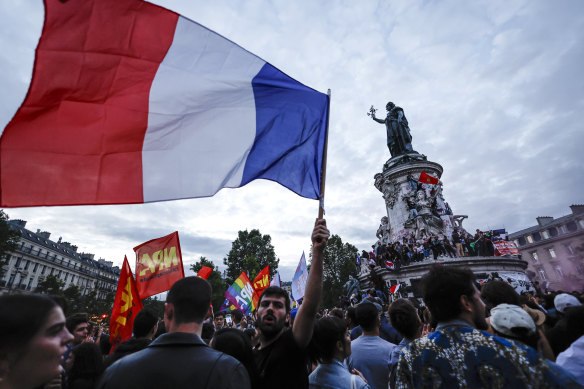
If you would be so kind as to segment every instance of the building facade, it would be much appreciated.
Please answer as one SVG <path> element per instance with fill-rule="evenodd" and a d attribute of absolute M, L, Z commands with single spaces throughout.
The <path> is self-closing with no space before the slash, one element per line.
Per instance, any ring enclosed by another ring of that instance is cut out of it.
<path fill-rule="evenodd" d="M 15 251 L 9 253 L 4 275 L 0 282 L 0 295 L 16 291 L 23 292 L 34 292 L 39 283 L 52 274 L 64 283 L 64 289 L 76 284 L 82 296 L 96 290 L 97 299 L 103 299 L 110 293 L 115 293 L 120 275 L 120 269 L 112 263 L 103 259 L 95 260 L 94 254 L 77 252 L 77 246 L 64 242 L 59 238 L 57 242 L 50 240 L 50 233 L 45 231 L 33 232 L 25 228 L 26 220 L 8 220 L 10 227 L 20 232 L 21 238 Z"/>
<path fill-rule="evenodd" d="M 571 214 L 554 219 L 553 217 L 536 217 L 537 225 L 510 234 L 509 239 L 515 242 L 524 260 L 528 262 L 527 274 L 533 282 L 537 282 L 541 289 L 571 291 L 584 289 L 584 205 L 571 205 Z"/>

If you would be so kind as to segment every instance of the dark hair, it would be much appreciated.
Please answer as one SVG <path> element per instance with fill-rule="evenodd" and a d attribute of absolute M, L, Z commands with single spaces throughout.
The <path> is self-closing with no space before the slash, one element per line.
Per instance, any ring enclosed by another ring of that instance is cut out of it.
<path fill-rule="evenodd" d="M 214 318 L 216 318 L 220 316 L 222 316 L 224 319 L 226 315 L 225 311 L 220 311 L 215 313 L 214 314 Z"/>
<path fill-rule="evenodd" d="M 155 313 L 150 308 L 144 308 L 140 311 L 139 311 L 134 320 L 133 327 L 134 336 L 137 338 L 141 338 L 146 337 L 151 330 L 155 327 L 158 322 L 158 318 Z"/>
<path fill-rule="evenodd" d="M 212 348 L 225 353 L 233 357 L 243 364 L 249 374 L 251 386 L 254 389 L 259 383 L 259 376 L 255 362 L 250 339 L 240 330 L 232 328 L 222 328 L 216 332 L 212 340 Z"/>
<path fill-rule="evenodd" d="M 369 302 L 365 302 L 357 305 L 355 313 L 356 313 L 357 323 L 362 327 L 363 331 L 373 331 L 378 321 L 379 314 L 378 310 L 374 304 Z"/>
<path fill-rule="evenodd" d="M 347 328 L 345 321 L 335 316 L 327 316 L 320 319 L 315 323 L 312 341 L 311 344 L 311 352 L 313 359 L 321 363 L 332 360 L 334 354 L 337 341 L 342 341 L 346 334 Z"/>
<path fill-rule="evenodd" d="M 344 319 L 344 314 L 343 309 L 339 308 L 334 308 L 329 312 L 329 316 L 334 316 L 338 317 L 342 319 Z"/>
<path fill-rule="evenodd" d="M 173 304 L 174 308 L 174 319 L 178 324 L 195 322 L 201 324 L 204 319 L 208 310 L 211 299 L 212 291 L 211 285 L 205 280 L 199 277 L 191 276 L 179 280 L 173 284 L 167 296 L 166 301 L 169 304 Z"/>
<path fill-rule="evenodd" d="M 76 327 L 80 324 L 85 323 L 89 323 L 88 313 L 75 313 L 66 318 L 66 327 L 69 331 L 69 332 L 73 333 Z"/>
<path fill-rule="evenodd" d="M 202 328 L 202 332 L 201 337 L 208 345 L 209 341 L 213 338 L 215 332 L 215 328 L 213 324 L 209 322 L 204 322 Z"/>
<path fill-rule="evenodd" d="M 424 302 L 428 307 L 434 320 L 441 322 L 455 319 L 460 314 L 461 310 L 460 297 L 465 295 L 471 298 L 474 294 L 473 284 L 475 277 L 473 273 L 467 269 L 460 269 L 441 266 L 432 266 L 429 272 L 421 280 L 421 287 Z"/>
<path fill-rule="evenodd" d="M 73 363 L 71 367 L 68 371 L 68 377 L 70 386 L 72 387 L 71 383 L 76 379 L 91 380 L 95 382 L 101 375 L 105 369 L 102 355 L 98 346 L 93 343 L 84 342 L 72 348 L 73 358 Z"/>
<path fill-rule="evenodd" d="M 353 307 L 348 307 L 346 311 L 347 319 L 350 320 L 351 320 L 352 324 L 356 326 L 357 325 L 357 321 L 356 317 L 355 308 Z M 349 323 L 346 324 L 349 325 Z"/>
<path fill-rule="evenodd" d="M 264 290 L 259 299 L 258 304 L 258 308 L 260 305 L 263 297 L 266 296 L 272 296 L 283 297 L 285 300 L 286 313 L 290 313 L 290 298 L 286 290 L 276 286 L 269 286 Z"/>
<path fill-rule="evenodd" d="M 256 336 L 256 332 L 255 328 L 247 328 L 243 330 L 243 333 L 249 338 L 250 342 L 252 342 L 254 337 Z"/>
<path fill-rule="evenodd" d="M 0 297 L 0 351 L 16 351 L 19 349 L 24 349 L 35 335 L 43 326 L 52 310 L 59 305 L 51 298 L 41 295 L 5 295 Z"/>
<path fill-rule="evenodd" d="M 490 310 L 502 303 L 517 305 L 521 305 L 520 296 L 511 285 L 504 281 L 500 280 L 491 280 L 482 286 L 481 293 L 481 299 L 485 302 L 486 308 L 486 314 L 490 316 Z"/>
<path fill-rule="evenodd" d="M 101 333 L 100 337 L 99 346 L 102 356 L 106 356 L 109 355 L 110 351 L 111 351 L 112 345 L 110 342 L 110 335 Z"/>
<path fill-rule="evenodd" d="M 243 317 L 243 313 L 240 310 L 236 309 L 231 312 L 231 314 L 233 319 L 236 324 L 240 322 Z"/>
<path fill-rule="evenodd" d="M 421 325 L 417 310 L 409 300 L 401 298 L 394 301 L 390 306 L 388 310 L 391 325 L 404 337 L 409 340 L 415 339 L 418 334 L 419 329 Z"/>

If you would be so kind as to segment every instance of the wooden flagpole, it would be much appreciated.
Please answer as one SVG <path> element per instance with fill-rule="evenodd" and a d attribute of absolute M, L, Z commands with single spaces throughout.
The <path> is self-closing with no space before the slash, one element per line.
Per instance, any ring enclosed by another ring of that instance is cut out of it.
<path fill-rule="evenodd" d="M 323 154 L 321 174 L 320 196 L 319 203 L 319 208 L 318 217 L 319 219 L 323 218 L 324 214 L 324 200 L 325 190 L 326 170 L 327 160 L 328 138 L 329 127 L 330 109 L 331 91 L 329 88 L 327 93 L 328 97 L 328 101 L 327 118 L 325 134 L 325 141 Z"/>

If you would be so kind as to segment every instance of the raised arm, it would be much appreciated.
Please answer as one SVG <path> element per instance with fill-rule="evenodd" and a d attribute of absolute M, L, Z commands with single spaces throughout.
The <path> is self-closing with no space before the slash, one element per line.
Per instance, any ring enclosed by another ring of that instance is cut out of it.
<path fill-rule="evenodd" d="M 304 298 L 293 325 L 293 335 L 296 342 L 299 347 L 303 348 L 307 346 L 312 336 L 314 323 L 318 308 L 322 295 L 323 271 L 323 258 L 325 246 L 330 234 L 326 226 L 326 221 L 323 219 L 317 219 L 312 234 L 312 259 L 311 266 L 306 285 Z"/>
<path fill-rule="evenodd" d="M 371 118 L 375 121 L 379 123 L 383 123 L 382 124 L 386 122 L 385 119 L 379 119 L 375 117 L 375 113 L 376 112 L 372 111 L 370 117 L 371 115 Z"/>

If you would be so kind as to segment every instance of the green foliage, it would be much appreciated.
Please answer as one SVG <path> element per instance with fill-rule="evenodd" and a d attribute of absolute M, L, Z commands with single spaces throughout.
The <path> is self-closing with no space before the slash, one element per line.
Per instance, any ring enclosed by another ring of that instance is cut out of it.
<path fill-rule="evenodd" d="M 232 247 L 227 257 L 223 260 L 227 268 L 225 271 L 225 279 L 226 285 L 231 285 L 239 276 L 244 271 L 248 271 L 250 280 L 253 281 L 257 275 L 264 267 L 269 265 L 270 275 L 270 279 L 277 272 L 279 261 L 275 254 L 274 248 L 271 242 L 271 237 L 268 235 L 262 235 L 259 230 L 255 229 L 248 231 L 239 231 L 237 239 L 232 243 Z"/>
<path fill-rule="evenodd" d="M 48 275 L 43 281 L 39 282 L 35 290 L 36 294 L 37 293 L 45 294 L 55 296 L 64 296 L 63 290 L 64 282 L 60 280 L 57 276 L 53 275 Z"/>
<path fill-rule="evenodd" d="M 8 222 L 9 216 L 2 210 L 0 210 L 0 277 L 1 279 L 4 275 L 5 270 L 3 266 L 7 265 L 8 253 L 16 250 L 17 245 L 19 241 L 20 235 L 20 231 L 11 229 Z"/>
<path fill-rule="evenodd" d="M 82 296 L 79 287 L 75 285 L 70 285 L 67 289 L 63 289 L 65 283 L 59 279 L 54 275 L 50 275 L 40 282 L 35 290 L 36 293 L 45 294 L 62 298 L 66 304 L 65 309 L 65 314 L 68 315 L 79 312 L 86 312 L 93 315 L 100 315 L 104 314 L 111 315 L 115 294 L 112 292 L 108 293 L 104 299 L 97 299 L 97 292 L 93 290 Z"/>
<path fill-rule="evenodd" d="M 155 312 L 157 316 L 161 319 L 164 317 L 164 308 L 165 302 L 161 300 L 158 300 L 157 296 L 152 296 L 142 300 L 142 301 L 144 308 L 148 308 Z"/>
<path fill-rule="evenodd" d="M 337 305 L 338 301 L 338 297 L 343 295 L 343 286 L 347 281 L 350 274 L 355 274 L 355 259 L 358 254 L 358 249 L 349 243 L 343 243 L 341 239 L 338 235 L 332 235 L 328 241 L 324 252 L 323 263 L 323 308 L 331 308 Z"/>
<path fill-rule="evenodd" d="M 228 287 L 222 277 L 218 267 L 214 265 L 214 263 L 206 258 L 201 256 L 198 262 L 197 262 L 191 266 L 191 270 L 197 273 L 204 265 L 213 269 L 207 280 L 211 284 L 212 288 L 212 301 L 213 307 L 215 312 L 219 310 L 225 299 L 225 292 Z"/>

